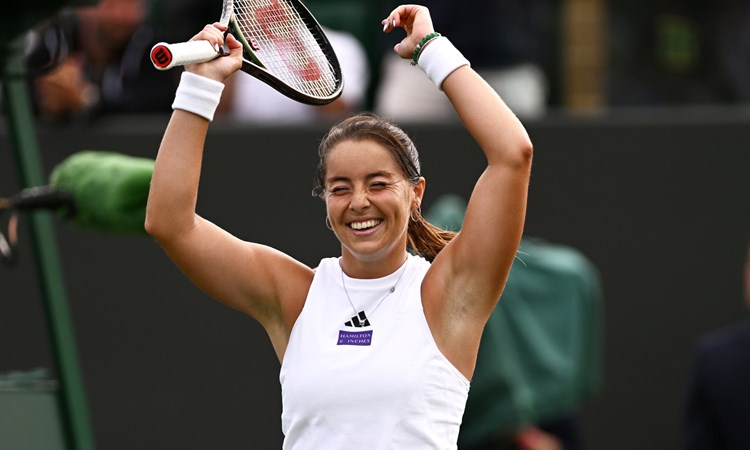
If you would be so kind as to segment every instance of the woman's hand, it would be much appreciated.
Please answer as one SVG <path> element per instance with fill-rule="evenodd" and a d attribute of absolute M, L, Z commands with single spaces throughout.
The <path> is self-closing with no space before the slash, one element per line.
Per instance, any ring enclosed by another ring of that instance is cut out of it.
<path fill-rule="evenodd" d="M 184 70 L 222 82 L 232 74 L 241 68 L 242 62 L 242 45 L 230 34 L 226 34 L 226 43 L 230 51 L 229 55 L 217 57 L 216 59 L 203 63 L 186 65 Z M 208 40 L 216 49 L 224 44 L 224 34 L 226 27 L 217 22 L 211 25 L 207 25 L 197 34 L 190 41 L 204 40 Z"/>
<path fill-rule="evenodd" d="M 394 51 L 400 56 L 405 59 L 411 59 L 416 47 L 423 38 L 434 31 L 432 20 L 429 11 L 426 7 L 417 5 L 401 5 L 392 11 L 388 17 L 381 22 L 384 26 L 383 31 L 389 32 L 398 27 L 403 28 L 407 34 L 405 38 L 399 43 L 394 46 Z"/>

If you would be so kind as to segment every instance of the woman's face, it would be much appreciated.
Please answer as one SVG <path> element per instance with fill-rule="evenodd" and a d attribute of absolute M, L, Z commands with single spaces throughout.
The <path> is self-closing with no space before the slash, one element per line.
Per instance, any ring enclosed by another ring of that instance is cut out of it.
<path fill-rule="evenodd" d="M 346 141 L 339 143 L 330 150 L 326 163 L 325 196 L 328 216 L 334 232 L 342 244 L 342 251 L 362 260 L 371 261 L 392 256 L 401 257 L 406 248 L 407 228 L 411 209 L 420 203 L 424 187 L 423 179 L 415 186 L 408 182 L 389 150 L 372 140 Z"/>

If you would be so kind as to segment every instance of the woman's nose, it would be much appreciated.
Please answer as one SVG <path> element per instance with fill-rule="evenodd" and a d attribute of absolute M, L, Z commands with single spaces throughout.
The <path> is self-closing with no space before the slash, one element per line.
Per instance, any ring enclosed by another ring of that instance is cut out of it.
<path fill-rule="evenodd" d="M 367 208 L 370 204 L 368 194 L 365 189 L 355 189 L 353 192 L 350 204 L 350 208 L 355 211 L 360 211 Z"/>

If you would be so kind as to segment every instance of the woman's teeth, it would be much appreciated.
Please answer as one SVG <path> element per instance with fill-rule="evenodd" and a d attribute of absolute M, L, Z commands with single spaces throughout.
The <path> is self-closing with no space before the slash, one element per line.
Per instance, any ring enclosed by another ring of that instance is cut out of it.
<path fill-rule="evenodd" d="M 359 222 L 354 222 L 350 224 L 351 227 L 356 230 L 361 230 L 369 228 L 376 226 L 379 222 L 378 220 L 367 220 L 369 221 Z"/>

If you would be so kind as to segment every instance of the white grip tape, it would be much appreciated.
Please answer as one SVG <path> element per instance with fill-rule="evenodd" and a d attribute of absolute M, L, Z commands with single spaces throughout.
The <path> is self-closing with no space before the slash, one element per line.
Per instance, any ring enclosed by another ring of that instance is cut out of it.
<path fill-rule="evenodd" d="M 441 36 L 432 40 L 422 51 L 419 57 L 418 65 L 426 74 L 431 81 L 440 89 L 442 89 L 442 83 L 451 73 L 460 67 L 467 65 L 471 66 L 469 62 L 455 46 L 445 37 Z"/>
<path fill-rule="evenodd" d="M 224 88 L 224 84 L 218 81 L 189 72 L 183 72 L 176 93 L 172 108 L 187 111 L 200 116 L 210 121 L 212 121 Z"/>
<path fill-rule="evenodd" d="M 220 54 L 209 41 L 203 40 L 178 43 L 166 43 L 162 42 L 153 46 L 150 55 L 153 66 L 160 70 L 167 70 L 176 66 L 180 66 L 209 61 L 214 59 Z"/>

